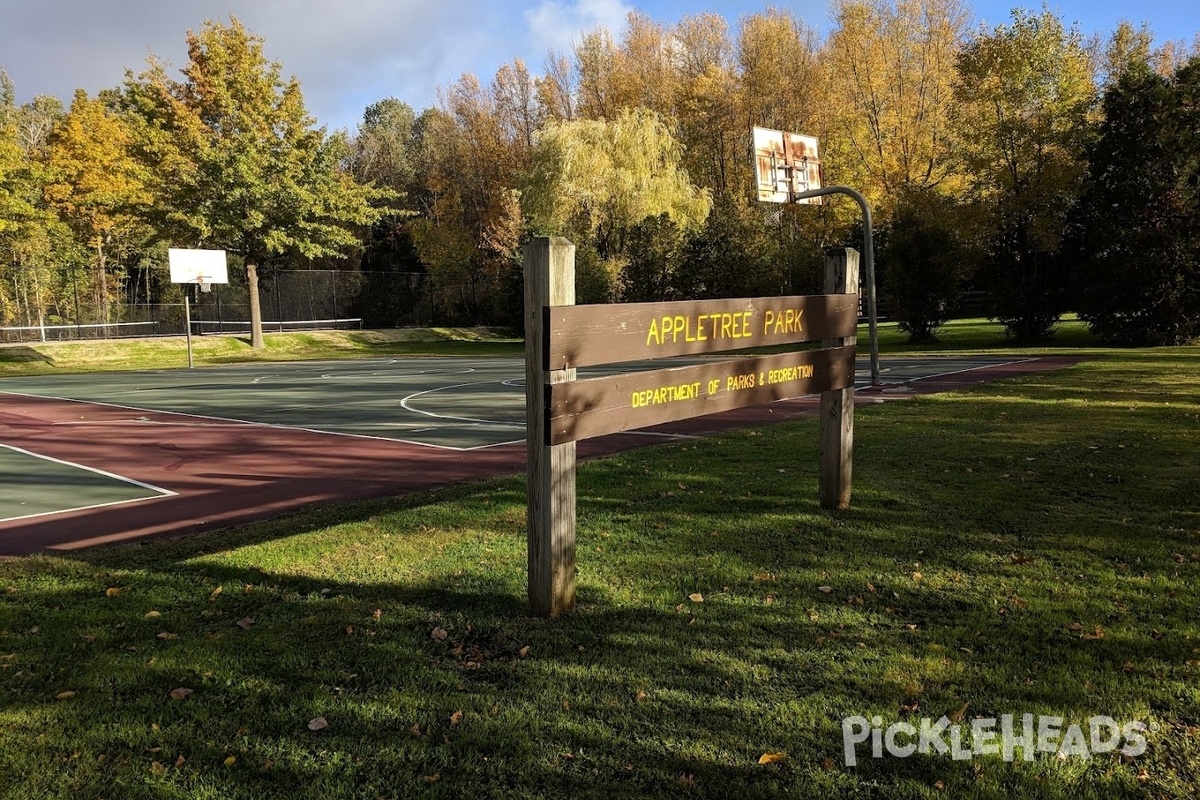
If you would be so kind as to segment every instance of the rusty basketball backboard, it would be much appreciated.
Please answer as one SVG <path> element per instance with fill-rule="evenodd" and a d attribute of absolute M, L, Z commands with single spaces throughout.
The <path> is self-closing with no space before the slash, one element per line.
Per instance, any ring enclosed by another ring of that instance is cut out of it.
<path fill-rule="evenodd" d="M 755 172 L 758 200 L 768 202 L 814 204 L 821 204 L 821 198 L 795 199 L 798 193 L 822 188 L 817 138 L 754 126 L 753 133 Z"/>

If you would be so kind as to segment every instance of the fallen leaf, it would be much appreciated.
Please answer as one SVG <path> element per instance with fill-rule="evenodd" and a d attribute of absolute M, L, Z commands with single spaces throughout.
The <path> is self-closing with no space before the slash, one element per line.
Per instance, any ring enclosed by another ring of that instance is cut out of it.
<path fill-rule="evenodd" d="M 75 696 L 77 692 L 68 690 L 61 692 L 55 696 L 55 700 L 64 700 L 69 699 Z"/>
<path fill-rule="evenodd" d="M 526 645 L 519 650 L 519 657 L 523 659 L 527 657 L 530 651 L 530 646 Z"/>
<path fill-rule="evenodd" d="M 431 638 L 437 641 L 445 641 L 448 637 L 448 633 L 443 629 L 439 627 L 435 627 L 431 632 Z"/>
<path fill-rule="evenodd" d="M 945 791 L 945 785 L 943 781 L 939 780 L 933 784 L 933 788 L 938 791 Z"/>
<path fill-rule="evenodd" d="M 1092 633 L 1083 633 L 1080 638 L 1087 641 L 1096 640 L 1104 639 L 1104 633 L 1100 625 L 1096 625 Z"/>
<path fill-rule="evenodd" d="M 646 691 L 640 690 L 635 695 L 635 702 L 641 702 L 646 699 L 647 695 Z"/>
<path fill-rule="evenodd" d="M 699 603 L 704 601 L 704 597 L 701 593 L 697 592 L 689 595 L 689 600 Z"/>
<path fill-rule="evenodd" d="M 965 702 L 960 708 L 948 715 L 949 722 L 956 723 L 961 722 L 964 717 L 969 706 L 969 702 Z"/>
<path fill-rule="evenodd" d="M 836 768 L 836 763 L 832 758 L 826 757 L 822 759 L 820 766 L 823 770 L 830 771 Z"/>
<path fill-rule="evenodd" d="M 345 631 L 346 635 L 352 635 L 354 634 L 354 630 L 353 626 L 346 626 Z"/>
<path fill-rule="evenodd" d="M 825 585 L 826 586 L 819 586 L 818 589 L 821 593 L 829 594 L 833 592 L 833 587 Z"/>
<path fill-rule="evenodd" d="M 440 773 L 432 773 L 434 774 L 424 776 L 424 781 L 431 784 L 440 781 Z"/>
<path fill-rule="evenodd" d="M 696 785 L 696 778 L 693 774 L 689 773 L 684 773 L 680 775 L 680 781 L 683 785 L 691 787 Z"/>
<path fill-rule="evenodd" d="M 114 597 L 119 595 L 126 590 L 122 587 L 108 587 L 105 593 L 107 597 Z"/>
<path fill-rule="evenodd" d="M 1066 626 L 1069 631 L 1078 632 L 1083 630 L 1083 625 L 1078 622 L 1072 622 Z"/>
<path fill-rule="evenodd" d="M 152 761 L 150 769 L 151 773 L 158 776 L 165 774 L 166 768 L 164 765 L 157 761 Z"/>
<path fill-rule="evenodd" d="M 419 722 L 418 724 L 414 724 L 410 730 L 411 735 L 416 736 L 420 736 L 421 732 Z"/>
<path fill-rule="evenodd" d="M 247 616 L 238 621 L 236 625 L 244 630 L 248 630 L 256 624 L 255 620 Z"/>
<path fill-rule="evenodd" d="M 174 765 L 177 769 L 181 767 L 186 763 L 186 759 L 183 755 L 179 755 L 175 761 Z"/>
<path fill-rule="evenodd" d="M 772 764 L 780 762 L 786 759 L 786 753 L 777 753 L 767 752 L 762 754 L 758 760 L 758 764 L 762 765 L 767 764 Z"/>
<path fill-rule="evenodd" d="M 456 726 L 462 721 L 463 717 L 463 712 L 460 710 L 458 710 L 452 714 L 449 719 L 450 726 Z"/>
<path fill-rule="evenodd" d="M 167 631 L 163 631 L 157 634 L 156 638 L 163 640 L 169 640 L 177 638 L 177 634 L 172 633 Z"/>
<path fill-rule="evenodd" d="M 918 571 L 912 573 L 912 580 L 917 583 L 920 583 L 923 579 L 922 573 Z"/>
<path fill-rule="evenodd" d="M 144 619 L 152 619 L 156 618 L 161 617 L 161 613 L 155 610 L 151 610 L 144 615 Z"/>
<path fill-rule="evenodd" d="M 307 726 L 310 731 L 319 731 L 327 728 L 329 724 L 323 716 L 320 716 L 309 721 Z"/>
<path fill-rule="evenodd" d="M 218 586 L 214 589 L 210 595 L 210 600 L 214 600 L 223 593 L 223 586 Z"/>
<path fill-rule="evenodd" d="M 232 766 L 236 764 L 237 760 L 236 756 L 231 755 L 226 758 L 223 762 L 225 766 Z"/>
<path fill-rule="evenodd" d="M 373 613 L 373 618 L 377 621 L 381 620 L 382 616 L 383 610 L 376 608 Z"/>
<path fill-rule="evenodd" d="M 192 688 L 181 687 L 171 690 L 170 695 L 171 698 L 177 700 L 181 700 L 185 699 L 195 691 Z"/>

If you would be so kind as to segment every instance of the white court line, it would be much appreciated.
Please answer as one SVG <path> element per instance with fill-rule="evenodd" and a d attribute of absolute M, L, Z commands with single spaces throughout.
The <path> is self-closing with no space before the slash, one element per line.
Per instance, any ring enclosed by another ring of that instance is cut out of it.
<path fill-rule="evenodd" d="M 129 411 L 186 417 L 191 419 L 208 420 L 239 425 L 254 426 L 284 430 L 294 430 L 317 434 L 408 444 L 442 450 L 461 452 L 470 451 L 479 448 L 467 448 L 394 438 L 316 429 L 303 427 L 253 421 L 176 411 L 168 411 L 89 400 L 84 400 L 46 395 L 37 395 L 18 392 L 5 391 L 0 393 L 14 396 L 100 406 Z"/>
<path fill-rule="evenodd" d="M 409 401 L 424 395 L 447 390 L 503 382 L 496 380 L 487 380 L 433 388 L 410 394 L 401 400 L 400 405 L 410 412 L 438 419 L 467 422 L 503 427 L 525 427 L 525 423 L 519 423 L 499 421 L 485 419 L 439 414 L 414 408 L 408 405 Z"/>
<path fill-rule="evenodd" d="M 1038 356 L 1010 361 L 998 362 L 993 362 L 972 367 L 913 378 L 898 382 L 902 384 L 931 379 L 944 377 L 994 367 L 1033 362 L 1039 360 Z"/>
<path fill-rule="evenodd" d="M 100 469 L 34 452 L 12 445 L 0 443 L 1 447 L 29 456 L 66 466 L 91 472 L 121 482 L 131 484 L 158 493 L 159 497 L 136 498 L 62 509 L 12 517 L 0 518 L 0 523 L 42 517 L 71 512 L 91 510 L 152 500 L 162 497 L 178 496 L 177 492 Z"/>

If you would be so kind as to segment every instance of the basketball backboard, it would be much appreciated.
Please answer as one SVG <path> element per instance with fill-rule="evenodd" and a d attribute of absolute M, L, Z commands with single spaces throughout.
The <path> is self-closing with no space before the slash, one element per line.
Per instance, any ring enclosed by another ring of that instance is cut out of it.
<path fill-rule="evenodd" d="M 754 160 L 758 199 L 765 202 L 815 204 L 821 204 L 821 198 L 794 199 L 796 194 L 807 191 L 822 188 L 817 138 L 754 126 L 752 131 L 755 156 Z"/>
<path fill-rule="evenodd" d="M 228 283 L 228 274 L 225 250 L 216 250 L 170 248 L 168 252 L 171 283 L 193 283 L 203 286 Z"/>

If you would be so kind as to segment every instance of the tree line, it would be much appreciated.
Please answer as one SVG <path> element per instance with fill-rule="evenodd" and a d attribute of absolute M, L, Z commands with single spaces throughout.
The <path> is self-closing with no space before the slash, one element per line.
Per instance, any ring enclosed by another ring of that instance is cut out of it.
<path fill-rule="evenodd" d="M 663 23 L 633 11 L 622 31 L 591 30 L 567 53 L 549 53 L 538 74 L 516 59 L 485 83 L 469 73 L 440 91 L 437 106 L 419 112 L 396 97 L 370 104 L 355 132 L 328 132 L 307 114 L 299 83 L 263 56 L 263 41 L 232 18 L 187 34 L 188 64 L 174 77 L 158 59 L 95 98 L 78 91 L 69 106 L 46 96 L 18 106 L 12 84 L 0 73 L 0 318 L 7 321 L 80 288 L 101 307 L 127 297 L 169 297 L 164 265 L 167 245 L 223 248 L 241 260 L 254 318 L 258 270 L 307 266 L 422 273 L 443 316 L 463 323 L 516 324 L 520 317 L 520 244 L 531 235 L 563 235 L 577 244 L 577 296 L 582 303 L 817 292 L 824 249 L 859 241 L 857 208 L 834 201 L 814 206 L 768 206 L 755 200 L 750 127 L 757 125 L 819 136 L 824 183 L 850 185 L 868 196 L 878 220 L 880 289 L 901 327 L 915 340 L 933 339 L 965 288 L 985 291 L 988 312 L 1019 340 L 1047 336 L 1065 312 L 1076 311 L 1107 339 L 1133 343 L 1174 343 L 1200 336 L 1200 197 L 1200 46 L 1170 43 L 1155 48 L 1151 31 L 1124 23 L 1106 39 L 1086 38 L 1051 12 L 1015 11 L 1004 24 L 977 27 L 961 0 L 835 0 L 833 29 L 824 37 L 788 11 L 768 10 L 743 17 L 735 28 L 714 13 Z"/>

